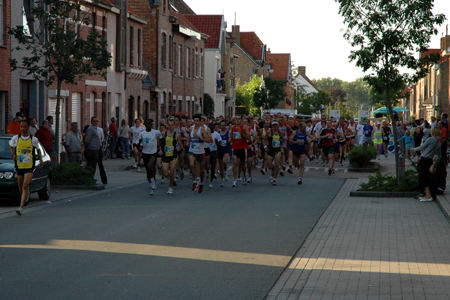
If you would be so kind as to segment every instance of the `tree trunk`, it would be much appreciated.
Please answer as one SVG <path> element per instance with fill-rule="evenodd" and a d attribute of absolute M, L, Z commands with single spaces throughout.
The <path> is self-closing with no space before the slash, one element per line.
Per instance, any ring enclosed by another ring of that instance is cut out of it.
<path fill-rule="evenodd" d="M 57 157 L 57 162 L 59 165 L 60 161 L 60 157 L 59 153 L 60 145 L 60 141 L 59 130 L 61 125 L 60 106 L 61 108 L 60 102 L 61 104 L 61 90 L 62 82 L 59 78 L 57 81 L 57 102 L 55 116 L 55 124 L 56 122 L 55 131 L 55 150 Z"/>

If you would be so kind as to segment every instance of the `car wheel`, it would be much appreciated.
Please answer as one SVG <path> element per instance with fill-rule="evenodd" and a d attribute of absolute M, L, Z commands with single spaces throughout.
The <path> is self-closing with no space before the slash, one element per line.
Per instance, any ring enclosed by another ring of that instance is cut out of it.
<path fill-rule="evenodd" d="M 49 191 L 51 190 L 50 183 L 50 178 L 47 178 L 46 183 L 43 189 L 38 191 L 38 195 L 40 200 L 48 200 L 50 197 L 51 192 Z"/>
<path fill-rule="evenodd" d="M 21 205 L 21 195 L 20 195 L 16 197 L 15 202 L 16 200 L 16 205 L 19 206 Z M 28 196 L 25 202 L 24 206 L 27 206 L 29 204 L 30 198 L 30 193 L 28 193 Z"/>

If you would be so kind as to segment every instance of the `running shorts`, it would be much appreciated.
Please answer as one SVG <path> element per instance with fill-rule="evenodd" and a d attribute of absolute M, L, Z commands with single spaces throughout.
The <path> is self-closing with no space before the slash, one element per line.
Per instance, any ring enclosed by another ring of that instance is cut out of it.
<path fill-rule="evenodd" d="M 193 156 L 197 161 L 198 163 L 202 163 L 205 159 L 205 153 L 201 154 L 195 154 L 191 152 L 190 151 L 189 156 Z"/>
<path fill-rule="evenodd" d="M 325 156 L 332 155 L 334 155 L 334 146 L 324 146 L 323 145 L 322 150 Z"/>
<path fill-rule="evenodd" d="M 267 152 L 268 156 L 272 158 L 275 158 L 276 155 L 281 152 L 281 149 L 277 148 L 279 149 L 274 150 L 276 149 L 272 149 Z"/>
<path fill-rule="evenodd" d="M 247 149 L 233 149 L 233 156 L 237 156 L 240 160 L 241 163 L 245 163 L 246 161 L 247 153 L 246 155 L 247 150 L 246 152 Z"/>
<path fill-rule="evenodd" d="M 304 155 L 305 154 L 306 156 L 306 151 L 294 152 L 293 150 L 293 155 L 298 158 L 302 155 Z"/>

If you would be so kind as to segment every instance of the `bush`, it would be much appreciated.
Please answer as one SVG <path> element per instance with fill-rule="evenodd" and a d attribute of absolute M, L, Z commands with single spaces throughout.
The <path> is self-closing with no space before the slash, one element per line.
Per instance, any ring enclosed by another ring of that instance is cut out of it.
<path fill-rule="evenodd" d="M 92 173 L 91 171 L 76 163 L 66 163 L 58 165 L 54 170 L 52 177 L 52 184 L 57 185 L 64 185 L 68 186 L 79 185 L 95 185 L 96 180 L 92 178 Z"/>
<path fill-rule="evenodd" d="M 363 146 L 355 146 L 350 152 L 348 156 L 349 161 L 352 166 L 357 167 L 367 167 L 369 163 L 371 160 L 376 158 L 377 154 L 376 148 L 373 146 L 368 146 L 366 150 L 363 149 Z"/>
<path fill-rule="evenodd" d="M 414 170 L 409 170 L 405 172 L 405 177 L 402 181 L 398 182 L 396 177 L 390 174 L 390 173 L 383 175 L 379 172 L 376 172 L 375 176 L 369 176 L 369 182 L 360 184 L 360 191 L 379 191 L 396 192 L 400 192 L 419 191 L 419 187 L 416 181 L 418 177 L 418 173 Z"/>

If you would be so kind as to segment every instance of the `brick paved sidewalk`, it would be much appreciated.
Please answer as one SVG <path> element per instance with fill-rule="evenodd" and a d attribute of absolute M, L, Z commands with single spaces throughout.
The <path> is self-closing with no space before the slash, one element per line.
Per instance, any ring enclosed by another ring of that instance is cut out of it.
<path fill-rule="evenodd" d="M 270 292 L 266 300 L 299 299 L 450 299 L 450 226 L 435 202 L 422 203 L 414 199 L 402 198 L 352 198 L 348 196 L 350 191 L 356 189 L 359 179 L 349 179 L 321 218 L 296 255 Z"/>

